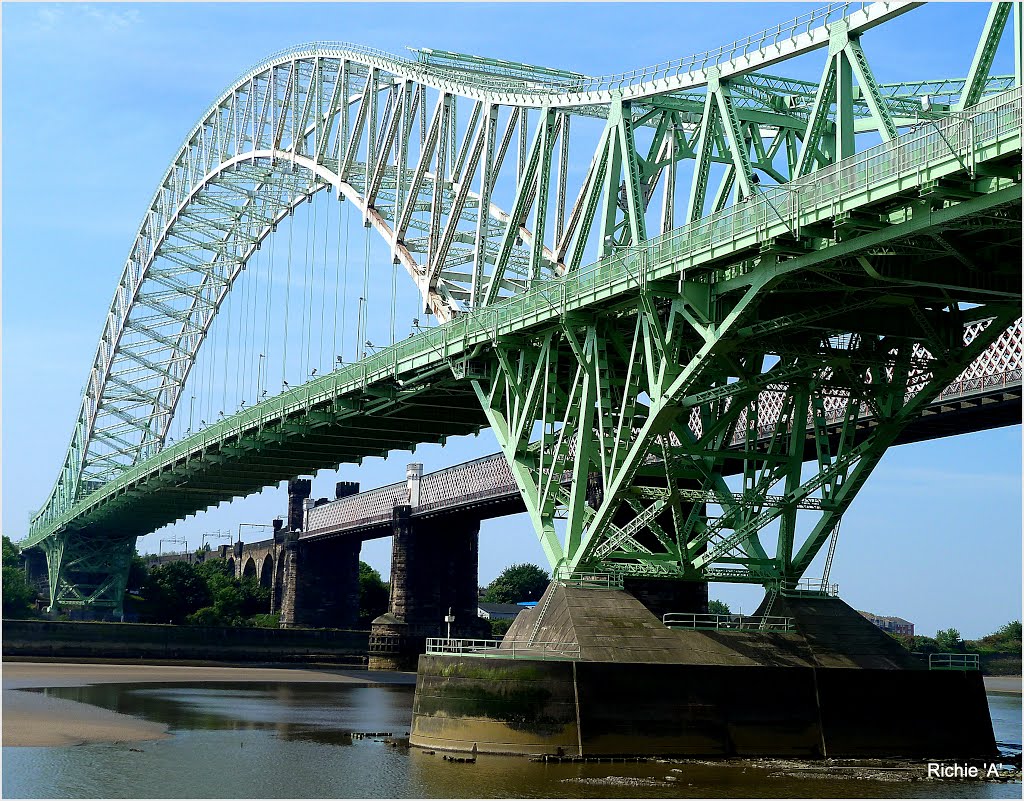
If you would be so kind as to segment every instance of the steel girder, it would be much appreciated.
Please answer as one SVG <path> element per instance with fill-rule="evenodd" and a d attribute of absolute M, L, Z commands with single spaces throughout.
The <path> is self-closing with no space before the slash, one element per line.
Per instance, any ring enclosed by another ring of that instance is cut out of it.
<path fill-rule="evenodd" d="M 997 231 L 1005 227 L 1006 213 L 1000 210 L 1019 189 L 1019 178 L 976 177 L 977 198 L 965 201 L 962 191 L 954 191 L 952 199 L 942 199 L 941 186 L 954 186 L 966 160 L 985 173 L 1004 173 L 998 163 L 1012 162 L 1020 147 L 1019 103 L 1010 97 L 991 101 L 964 121 L 947 121 L 942 128 L 909 134 L 897 149 L 872 150 L 857 157 L 853 165 L 841 165 L 794 184 L 808 199 L 800 206 L 766 196 L 659 237 L 645 246 L 647 277 L 660 280 L 688 271 L 710 269 L 724 287 L 745 285 L 749 275 L 764 269 L 755 257 L 759 247 L 793 249 L 792 232 L 795 226 L 805 233 L 836 230 L 830 238 L 811 238 L 811 249 L 794 260 L 810 268 L 864 247 L 879 247 L 895 236 L 922 236 L 963 217 L 968 230 Z M 89 510 L 99 510 L 127 487 L 144 486 L 145 477 L 184 456 L 203 455 L 210 445 L 229 440 L 254 426 L 257 432 L 285 417 L 305 414 L 325 403 L 348 409 L 369 408 L 378 396 L 400 399 L 403 391 L 389 388 L 391 382 L 429 381 L 440 370 L 453 369 L 460 379 L 478 370 L 479 361 L 465 358 L 497 336 L 516 332 L 573 310 L 601 304 L 635 293 L 638 279 L 629 253 L 606 259 L 559 282 L 549 282 L 495 306 L 482 309 L 381 352 L 359 364 L 345 367 L 232 416 L 141 463 L 69 510 L 34 527 L 29 542 L 34 543 L 72 523 Z M 868 216 L 853 213 L 867 199 L 876 204 L 887 198 L 897 204 L 891 214 Z M 807 312 L 796 312 L 758 323 L 758 330 L 769 333 Z M 907 198 L 913 187 L 931 199 L 912 203 Z M 936 248 L 933 236 L 917 248 L 926 254 Z M 964 136 L 964 129 L 976 123 L 984 135 Z M 932 209 L 935 203 L 947 203 L 949 208 Z M 727 238 L 714 238 L 721 231 Z"/>
<path fill-rule="evenodd" d="M 316 44 L 277 54 L 246 73 L 218 98 L 193 129 L 172 162 L 140 226 L 105 323 L 65 462 L 37 523 L 50 519 L 163 445 L 185 381 L 221 304 L 253 252 L 299 202 L 326 185 L 360 207 L 365 222 L 381 233 L 424 296 L 424 304 L 443 320 L 566 269 L 555 253 L 565 239 L 570 115 L 604 115 L 627 94 L 646 123 L 664 129 L 655 99 L 684 109 L 687 91 L 705 84 L 706 55 L 634 73 L 627 82 L 618 76 L 567 78 L 563 72 L 422 50 L 413 61 L 359 46 Z M 843 20 L 852 31 L 862 31 L 904 12 L 915 4 L 877 3 L 868 6 L 834 5 L 721 49 L 716 57 L 721 71 L 743 85 L 737 102 L 748 122 L 801 129 L 801 114 L 788 114 L 778 92 L 785 89 L 799 96 L 800 86 L 783 78 L 757 76 L 756 69 L 821 47 L 829 27 Z M 628 212 L 635 242 L 643 220 L 633 174 Z M 558 198 L 551 248 L 544 242 L 548 195 Z M 515 186 L 507 214 L 493 202 L 502 182 Z M 542 110 L 526 159 L 530 109 Z M 468 125 L 458 127 L 456 98 L 470 106 Z M 518 126 L 519 158 L 502 165 Z M 552 148 L 560 148 L 554 188 L 550 191 Z M 614 142 L 636 164 L 630 138 Z M 535 242 L 526 221 L 532 206 L 539 232 Z M 508 121 L 497 148 L 499 107 Z M 588 232 L 579 238 L 573 253 L 582 253 Z M 416 219 L 416 212 L 429 209 L 428 221 Z M 668 158 L 686 157 L 685 147 Z M 901 103 L 898 87 L 890 98 Z M 780 45 L 783 30 L 792 34 Z"/>
<path fill-rule="evenodd" d="M 635 299 L 601 315 L 570 315 L 557 328 L 496 344 L 489 376 L 473 381 L 552 567 L 564 573 L 597 569 L 706 580 L 729 574 L 730 580 L 790 587 L 801 577 L 877 463 L 904 427 L 1019 316 L 1019 299 L 984 306 L 992 320 L 969 341 L 963 340 L 964 302 L 973 303 L 977 283 L 967 278 L 960 290 L 965 301 L 949 301 L 953 288 L 925 298 L 920 284 L 900 291 L 863 279 L 877 271 L 865 262 L 892 260 L 893 252 L 857 256 L 864 272 L 833 270 L 827 279 L 810 279 L 816 293 L 835 301 L 782 322 L 765 308 L 785 296 L 801 297 L 809 276 L 766 271 L 738 290 L 723 290 L 715 285 L 647 286 Z M 770 399 L 779 409 L 766 438 L 758 405 Z M 842 418 L 831 429 L 825 403 L 842 397 Z M 863 327 L 845 310 L 862 305 L 865 297 L 880 315 L 862 314 Z M 1020 236 L 1010 234 L 1004 244 L 1006 263 L 1019 251 Z M 804 466 L 807 429 L 813 433 L 816 460 Z M 857 424 L 865 406 L 878 424 L 867 433 Z M 914 267 L 922 275 L 936 267 L 937 258 L 917 258 Z M 594 477 L 605 491 L 597 504 L 586 493 Z M 774 318 L 771 340 L 759 333 L 761 316 Z M 738 459 L 742 464 L 740 488 L 726 482 Z M 798 537 L 797 516 L 812 519 Z M 767 532 L 775 537 L 774 555 L 762 538 Z M 898 246 L 889 249 L 911 261 L 910 251 Z"/>
<path fill-rule="evenodd" d="M 655 187 L 662 181 L 661 231 L 673 229 L 676 162 L 695 157 L 697 175 L 715 161 L 727 165 L 712 210 L 752 196 L 755 170 L 779 182 L 832 157 L 824 142 L 830 129 L 838 131 L 841 153 L 851 151 L 852 131 L 876 128 L 889 140 L 926 87 L 953 95 L 1001 88 L 1007 79 L 987 74 L 992 62 L 979 55 L 968 80 L 878 86 L 857 41 L 862 32 L 915 4 L 891 3 L 812 12 L 793 24 L 793 35 L 781 46 L 775 31 L 718 52 L 715 66 L 662 65 L 629 76 L 554 78 L 546 70 L 476 59 L 471 69 L 459 55 L 420 53 L 415 63 L 361 48 L 316 45 L 280 54 L 253 69 L 217 100 L 184 143 L 146 215 L 111 308 L 63 471 L 33 530 L 50 527 L 88 494 L 121 477 L 161 448 L 182 387 L 217 310 L 251 254 L 297 204 L 325 186 L 359 206 L 365 221 L 383 235 L 424 296 L 425 305 L 443 320 L 525 290 L 537 281 L 575 271 L 596 234 L 600 253 L 644 243 Z M 607 121 L 573 207 L 567 206 L 571 116 L 600 116 Z M 753 70 L 827 44 L 830 49 L 824 78 L 808 114 L 809 86 Z M 800 202 L 769 204 L 775 216 L 801 218 Z M 706 185 L 699 182 L 687 215 L 693 221 L 703 207 Z M 467 125 L 457 126 L 459 104 L 470 99 Z M 503 181 L 509 197 L 505 212 L 494 202 Z M 654 131 L 649 145 L 638 145 L 639 129 Z M 856 97 L 848 78 L 854 74 L 864 92 Z M 517 158 L 505 158 L 518 135 Z M 690 90 L 707 85 L 703 101 Z M 830 85 L 837 85 L 832 116 Z M 999 37 L 988 25 L 985 41 Z"/>
<path fill-rule="evenodd" d="M 86 537 L 79 533 L 64 532 L 43 541 L 42 547 L 47 559 L 49 591 L 49 611 L 70 607 L 90 607 L 94 609 L 108 609 L 115 618 L 123 614 L 125 589 L 135 545 L 135 537 L 92 533 Z"/>

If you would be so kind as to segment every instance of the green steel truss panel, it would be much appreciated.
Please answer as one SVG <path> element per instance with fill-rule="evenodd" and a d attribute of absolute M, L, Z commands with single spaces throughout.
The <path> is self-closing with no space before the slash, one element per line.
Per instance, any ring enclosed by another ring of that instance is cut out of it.
<path fill-rule="evenodd" d="M 786 583 L 800 575 L 898 430 L 983 344 L 938 350 L 907 396 L 909 343 L 937 342 L 963 324 L 962 304 L 982 304 L 993 339 L 1011 321 L 1000 302 L 1019 300 L 1019 288 L 1000 274 L 978 276 L 970 229 L 984 219 L 1002 247 L 1016 245 L 1011 230 L 1019 214 L 1019 4 L 1013 5 L 1016 77 L 991 75 L 992 54 L 1008 27 L 1010 4 L 994 5 L 967 78 L 879 85 L 860 44 L 863 34 L 917 5 L 901 2 L 833 5 L 715 51 L 623 75 L 595 77 L 439 51 L 417 51 L 414 61 L 351 45 L 315 44 L 277 54 L 240 77 L 208 110 L 175 156 L 138 231 L 107 318 L 63 469 L 29 536 L 53 553 L 55 602 L 119 603 L 103 580 L 75 601 L 61 582 L 89 538 L 118 544 L 169 520 L 288 476 L 491 425 L 503 444 L 549 559 L 563 569 L 614 563 L 619 570 Z M 163 445 L 185 381 L 218 310 L 253 253 L 297 205 L 322 188 L 353 204 L 385 241 L 444 326 L 235 415 L 169 449 Z M 849 397 L 851 433 L 860 407 L 869 406 L 880 422 L 869 436 L 825 436 L 814 422 L 825 396 Z M 844 317 L 807 319 L 806 300 L 826 295 L 838 306 L 884 309 L 895 329 L 860 330 Z M 758 386 L 784 389 L 787 406 L 774 435 L 754 448 L 747 421 L 757 419 Z M 823 79 L 816 84 L 763 71 L 827 46 Z M 742 492 L 728 487 L 721 467 L 738 446 L 745 455 Z M 603 120 L 596 147 L 571 124 L 573 116 Z M 811 535 L 798 547 L 797 511 L 819 515 Z M 855 135 L 877 130 L 885 146 L 856 154 Z M 676 179 L 683 159 L 694 163 L 688 196 Z M 788 336 L 786 353 L 751 330 Z M 842 354 L 822 343 L 837 335 L 851 338 Z M 120 552 L 109 543 L 78 562 Z M 759 538 L 774 525 L 774 557 Z M 571 163 L 591 163 L 573 185 Z M 595 246 L 601 261 L 581 268 Z M 146 512 L 125 526 L 129 508 Z"/>

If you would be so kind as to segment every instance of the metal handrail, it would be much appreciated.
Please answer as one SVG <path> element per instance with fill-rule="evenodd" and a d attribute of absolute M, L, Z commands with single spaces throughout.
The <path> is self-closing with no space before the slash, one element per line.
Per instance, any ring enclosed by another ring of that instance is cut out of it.
<path fill-rule="evenodd" d="M 586 588 L 623 589 L 624 584 L 623 576 L 617 573 L 595 572 L 574 572 L 563 576 L 559 576 L 557 580 L 563 586 L 570 586 Z"/>
<path fill-rule="evenodd" d="M 533 642 L 524 640 L 474 639 L 458 638 L 426 638 L 426 654 L 475 656 L 486 657 L 544 659 L 580 659 L 581 653 L 580 645 L 554 642 Z"/>
<path fill-rule="evenodd" d="M 829 583 L 827 579 L 819 578 L 802 578 L 791 588 L 783 588 L 781 591 L 783 595 L 790 594 L 805 594 L 826 595 L 832 597 L 839 597 L 839 587 L 838 583 Z"/>
<path fill-rule="evenodd" d="M 735 614 L 689 613 L 671 612 L 663 615 L 662 621 L 664 625 L 670 628 L 705 630 L 734 630 L 789 631 L 795 630 L 794 617 L 765 615 L 759 616 L 747 616 Z"/>
<path fill-rule="evenodd" d="M 929 670 L 959 670 L 963 671 L 972 670 L 980 670 L 980 662 L 979 655 L 975 653 L 933 653 L 929 655 Z"/>

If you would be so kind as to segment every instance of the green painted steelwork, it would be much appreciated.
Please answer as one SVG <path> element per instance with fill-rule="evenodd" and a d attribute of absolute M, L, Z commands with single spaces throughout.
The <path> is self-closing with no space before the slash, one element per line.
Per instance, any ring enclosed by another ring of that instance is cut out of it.
<path fill-rule="evenodd" d="M 1021 115 L 1019 82 L 988 74 L 1004 10 L 993 11 L 967 80 L 879 85 L 860 44 L 861 34 L 916 4 L 834 5 L 712 53 L 623 75 L 595 78 L 457 54 L 421 51 L 414 62 L 355 46 L 318 44 L 276 55 L 250 71 L 215 102 L 173 161 L 138 234 L 111 309 L 63 472 L 24 545 L 44 547 L 51 562 L 51 603 L 120 606 L 121 551 L 125 542 L 190 513 L 290 477 L 490 426 L 496 432 L 551 566 L 562 573 L 596 570 L 794 586 L 882 455 L 906 424 L 1020 314 L 1019 255 Z M 169 447 L 163 444 L 183 386 L 213 318 L 251 254 L 299 202 L 328 186 L 381 234 L 443 325 L 237 413 Z M 604 119 L 602 133 L 571 207 L 567 174 L 574 153 L 572 115 Z M 826 68 L 819 85 L 760 73 L 760 68 L 827 46 Z M 767 440 L 757 433 L 759 392 L 785 391 L 784 411 Z M 675 227 L 676 165 L 695 159 L 685 225 Z M 827 398 L 848 398 L 848 415 L 836 434 L 819 425 Z M 950 101 L 996 91 L 952 116 L 921 95 Z M 742 459 L 742 490 L 726 485 L 724 463 Z M 853 136 L 874 129 L 883 142 L 857 154 Z M 806 421 L 815 430 L 816 460 L 803 465 Z M 657 237 L 648 238 L 657 186 L 664 187 Z M 962 326 L 976 319 L 993 321 L 965 346 Z M 817 516 L 808 537 L 797 543 L 798 512 Z M 878 425 L 866 434 L 856 426 L 860 408 L 869 407 Z M 705 216 L 712 164 L 725 170 Z M 505 211 L 495 203 L 501 180 L 514 186 Z M 742 451 L 726 453 L 733 436 L 747 431 Z M 596 239 L 600 261 L 580 267 Z M 460 129 L 458 108 L 469 99 L 469 121 Z M 772 556 L 761 537 L 770 529 L 777 542 Z M 990 268 L 973 269 L 979 251 Z"/>

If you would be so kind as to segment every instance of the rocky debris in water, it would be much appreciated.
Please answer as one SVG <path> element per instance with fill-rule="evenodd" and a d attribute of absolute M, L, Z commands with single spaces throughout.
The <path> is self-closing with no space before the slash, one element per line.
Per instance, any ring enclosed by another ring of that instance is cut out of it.
<path fill-rule="evenodd" d="M 131 747 L 128 750 L 131 752 L 143 753 L 144 751 L 145 750 L 137 748 Z"/>
<path fill-rule="evenodd" d="M 351 735 L 352 739 L 364 739 L 387 738 L 393 737 L 393 732 L 352 732 Z M 375 740 L 379 742 L 383 740 Z"/>
<path fill-rule="evenodd" d="M 557 763 L 616 763 L 620 762 L 639 763 L 648 762 L 650 758 L 644 757 L 622 756 L 573 756 L 558 754 L 542 754 L 530 759 L 534 762 Z"/>
<path fill-rule="evenodd" d="M 445 754 L 442 756 L 443 760 L 451 762 L 460 763 L 468 763 L 472 764 L 476 762 L 476 757 L 458 757 Z"/>
<path fill-rule="evenodd" d="M 562 779 L 561 783 L 567 783 L 598 786 L 646 787 L 666 787 L 672 784 L 668 782 L 654 779 L 617 776 L 608 776 L 603 778 L 589 777 L 577 777 Z"/>

